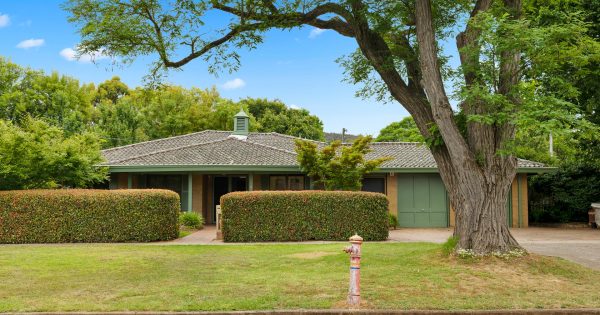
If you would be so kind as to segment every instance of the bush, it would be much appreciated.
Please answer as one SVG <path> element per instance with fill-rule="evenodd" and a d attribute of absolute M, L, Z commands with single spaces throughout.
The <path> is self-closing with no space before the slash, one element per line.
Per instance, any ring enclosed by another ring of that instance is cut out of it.
<path fill-rule="evenodd" d="M 533 222 L 557 222 L 561 223 L 570 222 L 587 222 L 588 218 L 587 213 L 590 208 L 591 203 L 600 201 L 600 166 L 580 164 L 581 165 L 567 165 L 561 166 L 557 172 L 534 176 L 529 180 L 530 198 L 530 220 Z"/>
<path fill-rule="evenodd" d="M 21 191 L 8 191 L 0 192 L 0 243 L 50 243 L 73 242 L 129 242 L 134 241 L 143 242 L 176 239 L 179 233 L 178 216 L 180 209 L 179 197 L 176 193 L 166 190 L 25 190 Z"/>
<path fill-rule="evenodd" d="M 398 225 L 398 220 L 395 214 L 389 213 L 388 216 L 389 228 L 395 229 Z"/>
<path fill-rule="evenodd" d="M 203 227 L 204 221 L 202 217 L 198 214 L 194 212 L 184 212 L 179 214 L 179 224 L 188 228 L 196 229 L 200 229 Z"/>
<path fill-rule="evenodd" d="M 346 240 L 355 233 L 370 241 L 388 239 L 388 202 L 386 196 L 382 194 L 365 192 L 335 191 L 257 191 L 255 192 L 236 192 L 227 194 L 221 197 L 223 238 L 227 242 L 286 241 L 326 240 Z"/>

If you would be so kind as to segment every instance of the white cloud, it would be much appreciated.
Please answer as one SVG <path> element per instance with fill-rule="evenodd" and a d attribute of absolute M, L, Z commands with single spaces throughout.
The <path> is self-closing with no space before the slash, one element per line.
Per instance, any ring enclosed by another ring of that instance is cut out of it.
<path fill-rule="evenodd" d="M 290 104 L 289 107 L 291 109 L 299 110 L 302 108 L 299 106 L 294 104 Z"/>
<path fill-rule="evenodd" d="M 18 48 L 27 49 L 37 47 L 44 45 L 45 41 L 44 39 L 27 39 L 18 43 L 16 47 Z"/>
<path fill-rule="evenodd" d="M 323 29 L 317 28 L 312 28 L 310 32 L 308 37 L 311 39 L 313 39 L 320 35 L 327 30 Z"/>
<path fill-rule="evenodd" d="M 78 57 L 77 55 L 77 51 L 75 49 L 71 48 L 65 48 L 58 53 L 64 58 L 69 61 L 78 61 L 82 63 L 87 63 L 104 59 L 105 59 L 109 58 L 101 52 L 97 52 L 89 54 L 84 54 Z"/>
<path fill-rule="evenodd" d="M 10 17 L 6 14 L 2 14 L 4 15 L 0 15 L 0 28 L 3 27 L 8 26 L 10 23 Z"/>
<path fill-rule="evenodd" d="M 235 79 L 225 82 L 221 87 L 224 89 L 228 90 L 241 88 L 245 86 L 246 84 L 247 83 L 243 80 L 239 78 L 235 78 Z"/>

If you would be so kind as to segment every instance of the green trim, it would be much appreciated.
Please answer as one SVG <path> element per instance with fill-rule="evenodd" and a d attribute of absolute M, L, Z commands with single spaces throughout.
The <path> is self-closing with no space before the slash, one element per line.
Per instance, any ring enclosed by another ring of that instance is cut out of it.
<path fill-rule="evenodd" d="M 439 173 L 438 168 L 379 168 L 372 173 Z M 537 168 L 518 168 L 516 173 L 543 173 L 554 172 L 559 169 L 555 167 L 539 167 Z"/>
<path fill-rule="evenodd" d="M 438 169 L 436 168 L 380 168 L 374 171 L 372 172 L 374 173 L 438 173 Z"/>
<path fill-rule="evenodd" d="M 517 180 L 518 200 L 518 227 L 521 228 L 522 226 L 522 205 L 521 186 L 521 176 L 517 176 Z"/>
<path fill-rule="evenodd" d="M 192 173 L 188 173 L 188 196 L 187 201 L 188 207 L 187 212 L 191 212 L 192 211 L 193 197 L 193 185 L 193 178 Z"/>
<path fill-rule="evenodd" d="M 248 191 L 253 191 L 254 189 L 253 184 L 254 178 L 254 174 L 250 173 L 249 175 L 248 173 Z"/>
<path fill-rule="evenodd" d="M 192 172 L 203 172 L 207 173 L 214 172 L 234 172 L 238 173 L 253 172 L 293 172 L 302 173 L 299 167 L 295 166 L 272 166 L 250 165 L 145 165 L 143 166 L 109 166 L 109 171 L 112 173 L 122 173 L 129 172 L 138 173 L 143 172 L 147 173 L 158 172 L 181 172 L 185 173 Z"/>
<path fill-rule="evenodd" d="M 136 173 L 143 172 L 181 172 L 185 173 L 192 172 L 203 172 L 207 173 L 214 172 L 236 172 L 240 173 L 247 172 L 266 172 L 270 173 L 277 172 L 288 173 L 293 172 L 302 173 L 300 167 L 296 166 L 276 166 L 254 165 L 148 165 L 138 166 L 108 165 L 110 173 L 117 173 L 132 172 Z M 380 168 L 373 172 L 374 174 L 389 173 L 438 173 L 438 168 Z M 554 167 L 544 167 L 542 168 L 519 168 L 516 173 L 537 173 L 552 172 L 558 169 Z"/>
<path fill-rule="evenodd" d="M 554 172 L 558 171 L 558 167 L 527 167 L 525 168 L 519 168 L 517 169 L 517 173 L 526 174 L 538 174 Z"/>
<path fill-rule="evenodd" d="M 449 195 L 447 190 L 444 185 L 444 189 L 446 197 L 446 204 L 447 222 L 447 227 L 450 227 L 450 202 Z M 456 218 L 455 216 L 455 220 L 456 222 Z M 456 216 L 456 213 L 455 214 Z M 456 226 L 456 223 L 455 224 Z"/>
<path fill-rule="evenodd" d="M 127 186 L 128 184 L 128 189 L 132 189 L 132 175 L 130 172 L 128 175 L 128 181 Z"/>
<path fill-rule="evenodd" d="M 513 215 L 512 194 L 512 185 L 511 183 L 510 190 L 510 191 L 508 195 L 507 208 L 508 208 L 507 211 L 508 212 L 507 217 L 507 223 L 510 229 L 511 228 L 513 224 L 512 213 Z"/>

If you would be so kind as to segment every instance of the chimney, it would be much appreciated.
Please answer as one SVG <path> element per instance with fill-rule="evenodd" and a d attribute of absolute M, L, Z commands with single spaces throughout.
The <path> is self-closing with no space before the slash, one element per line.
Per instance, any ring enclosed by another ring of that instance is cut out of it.
<path fill-rule="evenodd" d="M 249 131 L 249 116 L 242 110 L 244 109 L 240 109 L 240 113 L 239 111 L 234 117 L 234 126 L 233 135 L 247 136 Z"/>

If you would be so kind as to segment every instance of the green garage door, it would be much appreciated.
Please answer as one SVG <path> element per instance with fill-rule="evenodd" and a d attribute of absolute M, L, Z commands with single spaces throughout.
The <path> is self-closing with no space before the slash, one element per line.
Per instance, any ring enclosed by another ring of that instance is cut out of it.
<path fill-rule="evenodd" d="M 438 174 L 398 174 L 398 223 L 400 227 L 448 227 L 448 213 L 446 192 L 442 181 Z"/>

